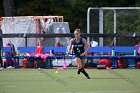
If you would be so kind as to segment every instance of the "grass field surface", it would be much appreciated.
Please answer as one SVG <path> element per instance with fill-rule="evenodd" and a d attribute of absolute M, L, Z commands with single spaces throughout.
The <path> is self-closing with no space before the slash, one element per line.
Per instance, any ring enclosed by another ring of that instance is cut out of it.
<path fill-rule="evenodd" d="M 56 69 L 5 69 L 4 71 L 0 71 L 0 93 L 140 93 L 140 69 L 114 69 L 107 71 L 109 70 L 86 69 L 86 70 L 89 74 L 91 78 L 92 79 L 86 79 L 83 74 L 77 75 L 76 73 L 77 69 L 70 69 L 63 71 L 58 71 L 58 73 Z"/>

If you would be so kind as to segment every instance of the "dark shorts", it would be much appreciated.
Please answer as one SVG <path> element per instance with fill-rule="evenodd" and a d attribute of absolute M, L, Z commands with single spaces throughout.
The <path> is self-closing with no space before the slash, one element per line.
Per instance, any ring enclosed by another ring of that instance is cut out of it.
<path fill-rule="evenodd" d="M 85 56 L 75 55 L 73 55 L 73 58 L 78 58 L 83 59 L 87 58 Z"/>

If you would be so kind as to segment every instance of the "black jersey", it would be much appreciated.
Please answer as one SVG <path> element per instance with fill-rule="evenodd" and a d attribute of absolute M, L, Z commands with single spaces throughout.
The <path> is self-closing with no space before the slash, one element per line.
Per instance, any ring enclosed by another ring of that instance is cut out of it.
<path fill-rule="evenodd" d="M 76 42 L 75 38 L 72 43 L 73 47 L 73 50 L 75 55 L 79 55 L 83 53 L 85 50 L 84 49 L 84 45 L 83 40 L 84 39 L 80 38 L 79 42 Z"/>

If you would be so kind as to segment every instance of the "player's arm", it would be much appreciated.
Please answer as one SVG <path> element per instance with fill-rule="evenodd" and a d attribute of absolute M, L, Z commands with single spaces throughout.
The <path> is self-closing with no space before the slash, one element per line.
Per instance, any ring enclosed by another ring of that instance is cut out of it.
<path fill-rule="evenodd" d="M 71 39 L 69 45 L 68 53 L 70 53 L 71 49 L 72 49 L 72 45 L 73 39 Z"/>
<path fill-rule="evenodd" d="M 88 51 L 90 50 L 90 46 L 87 41 L 83 38 L 83 42 L 86 47 L 87 47 L 84 53 L 81 54 L 82 56 L 87 55 Z"/>

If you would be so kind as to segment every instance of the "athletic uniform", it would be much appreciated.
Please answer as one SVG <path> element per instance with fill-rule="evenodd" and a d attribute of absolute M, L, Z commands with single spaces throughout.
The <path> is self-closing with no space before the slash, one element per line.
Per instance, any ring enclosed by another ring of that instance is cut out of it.
<path fill-rule="evenodd" d="M 80 56 L 81 54 L 85 52 L 84 46 L 85 46 L 83 42 L 83 39 L 81 37 L 80 39 L 77 43 L 75 38 L 72 42 L 72 43 L 74 54 L 74 56 L 72 57 L 76 58 L 80 58 L 81 60 L 86 58 L 84 57 L 86 56 Z M 87 78 L 88 79 L 90 79 L 89 75 L 87 73 L 84 69 L 85 68 L 79 68 L 77 72 L 77 74 L 80 74 L 81 71 Z"/>
<path fill-rule="evenodd" d="M 85 56 L 80 56 L 81 54 L 85 52 L 84 47 L 83 39 L 81 37 L 79 41 L 80 42 L 76 42 L 76 39 L 74 39 L 72 43 L 73 47 L 74 56 L 72 57 L 76 58 L 77 58 L 77 57 L 81 59 L 85 59 Z"/>

